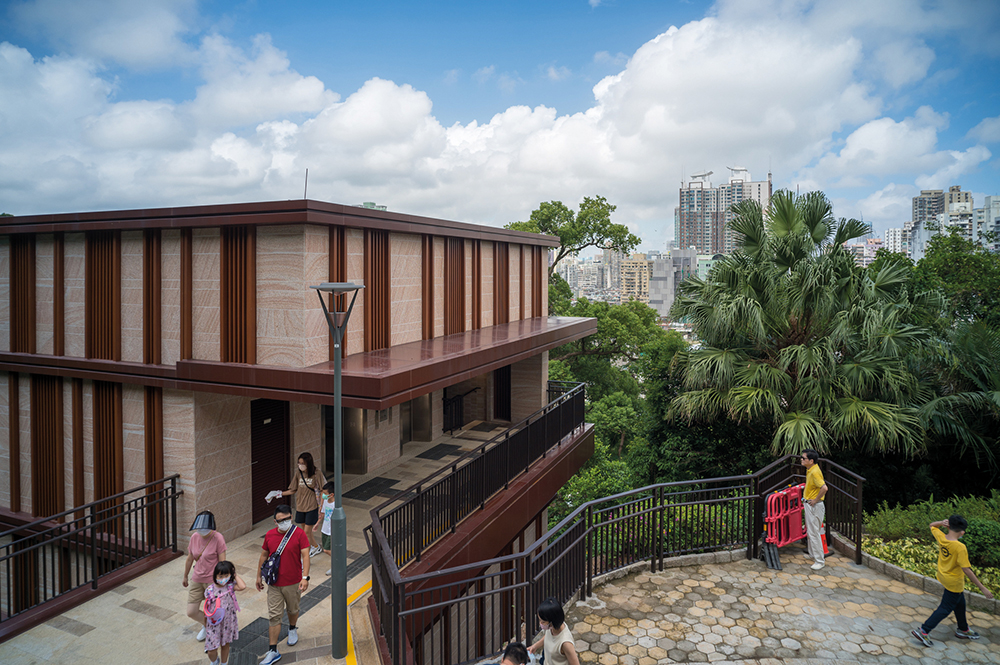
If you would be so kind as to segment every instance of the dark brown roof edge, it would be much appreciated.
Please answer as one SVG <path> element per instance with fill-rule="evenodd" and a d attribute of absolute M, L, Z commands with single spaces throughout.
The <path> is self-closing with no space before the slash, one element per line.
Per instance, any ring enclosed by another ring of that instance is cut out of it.
<path fill-rule="evenodd" d="M 558 237 L 515 231 L 490 226 L 434 218 L 304 199 L 294 200 L 127 210 L 32 215 L 0 218 L 0 235 L 19 233 L 81 232 L 86 230 L 166 228 L 190 228 L 237 225 L 278 225 L 299 224 L 338 225 L 403 232 L 465 237 L 546 246 L 559 246 Z"/>

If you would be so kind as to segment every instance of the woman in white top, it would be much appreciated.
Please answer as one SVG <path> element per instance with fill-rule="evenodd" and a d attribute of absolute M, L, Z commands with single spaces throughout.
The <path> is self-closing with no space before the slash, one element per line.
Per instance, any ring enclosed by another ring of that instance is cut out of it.
<path fill-rule="evenodd" d="M 528 649 L 533 653 L 543 651 L 545 665 L 581 665 L 575 647 L 574 639 L 569 629 L 565 624 L 565 615 L 561 604 L 553 596 L 541 601 L 537 611 L 542 637 Z"/>

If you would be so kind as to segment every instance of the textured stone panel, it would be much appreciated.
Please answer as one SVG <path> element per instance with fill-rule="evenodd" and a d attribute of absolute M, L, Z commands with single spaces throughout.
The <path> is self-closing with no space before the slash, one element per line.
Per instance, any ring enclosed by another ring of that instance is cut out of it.
<path fill-rule="evenodd" d="M 85 239 L 83 233 L 67 233 L 64 237 L 64 259 L 65 355 L 75 357 L 85 357 Z"/>
<path fill-rule="evenodd" d="M 121 359 L 126 362 L 143 362 L 143 235 L 141 231 L 126 231 L 121 234 L 121 350 Z M 126 487 L 130 486 L 126 481 Z"/>
<path fill-rule="evenodd" d="M 199 360 L 220 361 L 220 346 L 220 231 L 217 227 L 206 229 L 193 229 L 192 284 L 192 317 L 193 357 Z"/>

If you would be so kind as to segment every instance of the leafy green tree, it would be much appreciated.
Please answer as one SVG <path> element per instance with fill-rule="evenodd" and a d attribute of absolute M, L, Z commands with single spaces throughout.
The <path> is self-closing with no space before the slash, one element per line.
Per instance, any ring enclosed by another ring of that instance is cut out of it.
<path fill-rule="evenodd" d="M 925 451 L 924 431 L 917 408 L 926 387 L 910 363 L 909 353 L 931 339 L 931 331 L 913 322 L 919 312 L 940 310 L 944 302 L 937 291 L 911 295 L 905 269 L 897 264 L 886 265 L 874 275 L 856 266 L 843 244 L 871 232 L 868 226 L 854 219 L 835 221 L 830 203 L 820 191 L 800 196 L 781 190 L 774 195 L 766 214 L 754 200 L 735 205 L 732 227 L 739 249 L 718 263 L 705 281 L 694 277 L 682 283 L 671 314 L 676 318 L 689 317 L 702 346 L 679 355 L 683 390 L 670 404 L 670 416 L 703 425 L 723 419 L 770 434 L 772 451 L 787 453 L 813 448 L 823 451 L 854 447 L 875 451 L 900 451 L 912 455 Z"/>
<path fill-rule="evenodd" d="M 554 273 L 550 275 L 548 290 L 548 303 L 549 315 L 559 316 L 560 315 L 568 315 L 574 295 L 568 284 L 560 275 Z"/>
<path fill-rule="evenodd" d="M 950 316 L 953 320 L 967 322 L 982 321 L 994 328 L 1000 328 L 1000 255 L 991 251 L 981 243 L 964 238 L 956 227 L 952 227 L 947 234 L 936 235 L 929 242 L 925 256 L 915 265 L 915 281 L 935 286 L 940 289 L 948 299 Z"/>
<path fill-rule="evenodd" d="M 596 430 L 595 434 L 605 440 L 609 447 L 617 447 L 617 457 L 621 459 L 627 439 L 636 436 L 640 431 L 639 415 L 631 398 L 621 391 L 617 391 L 591 404 L 588 416 L 588 421 L 595 423 Z"/>
<path fill-rule="evenodd" d="M 630 232 L 626 225 L 613 223 L 610 216 L 617 209 L 602 196 L 585 197 L 576 213 L 560 201 L 543 202 L 530 216 L 528 221 L 520 221 L 507 224 L 505 228 L 512 230 L 551 235 L 559 238 L 560 245 L 549 271 L 550 281 L 556 265 L 564 258 L 590 247 L 608 248 L 627 254 L 637 247 L 641 240 Z"/>

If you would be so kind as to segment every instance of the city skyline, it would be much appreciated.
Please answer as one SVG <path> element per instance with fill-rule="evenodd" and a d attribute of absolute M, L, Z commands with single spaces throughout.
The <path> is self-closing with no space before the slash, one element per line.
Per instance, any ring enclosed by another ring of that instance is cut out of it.
<path fill-rule="evenodd" d="M 744 166 L 758 179 L 772 171 L 775 189 L 824 190 L 839 217 L 863 217 L 879 235 L 908 221 L 912 196 L 960 183 L 978 202 L 1000 191 L 1000 100 L 990 83 L 1000 77 L 1000 5 L 990 2 L 764 2 L 749 8 L 733 0 L 714 3 L 590 2 L 413 5 L 395 2 L 331 8 L 323 3 L 299 3 L 292 12 L 271 3 L 95 0 L 35 0 L 8 4 L 0 24 L 0 211 L 28 214 L 302 198 L 307 167 L 309 198 L 348 204 L 375 201 L 397 211 L 498 226 L 526 218 L 541 201 L 560 200 L 575 208 L 584 196 L 603 195 L 619 207 L 615 217 L 643 239 L 640 249 L 664 249 L 672 235 L 679 183 L 702 171 Z"/>

